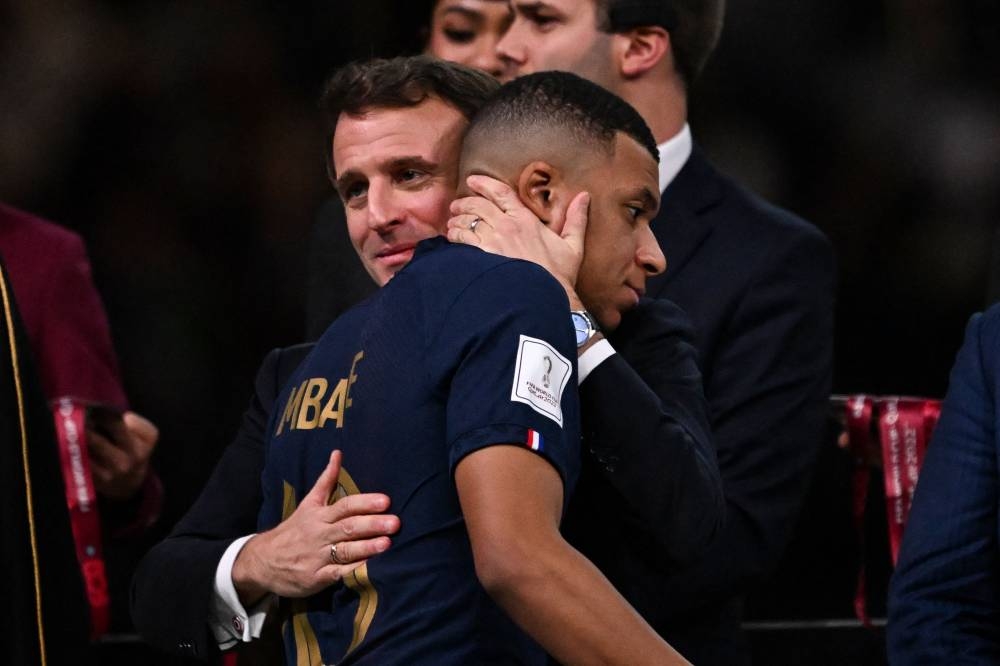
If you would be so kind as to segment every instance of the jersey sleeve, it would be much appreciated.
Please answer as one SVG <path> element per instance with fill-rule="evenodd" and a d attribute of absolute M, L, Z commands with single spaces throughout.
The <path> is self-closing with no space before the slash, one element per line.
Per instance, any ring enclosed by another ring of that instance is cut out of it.
<path fill-rule="evenodd" d="M 449 378 L 446 428 L 451 472 L 465 455 L 488 446 L 504 444 L 523 446 L 544 457 L 559 473 L 568 492 L 575 480 L 579 469 L 579 412 L 576 385 L 576 346 L 565 292 L 540 266 L 512 260 L 486 270 L 464 289 L 448 310 L 440 328 L 430 341 L 431 364 Z"/>

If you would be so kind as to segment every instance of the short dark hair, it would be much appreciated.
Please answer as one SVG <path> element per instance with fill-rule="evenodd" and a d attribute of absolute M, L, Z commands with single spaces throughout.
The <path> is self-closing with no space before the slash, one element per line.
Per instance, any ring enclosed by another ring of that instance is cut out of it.
<path fill-rule="evenodd" d="M 690 87 L 700 74 L 718 42 L 722 30 L 725 11 L 725 0 L 596 0 L 598 28 L 606 32 L 618 32 L 645 25 L 659 25 L 669 31 L 675 67 L 686 87 Z"/>
<path fill-rule="evenodd" d="M 556 126 L 571 132 L 582 140 L 598 144 L 611 151 L 616 132 L 621 132 L 632 138 L 645 148 L 655 161 L 659 162 L 659 152 L 651 131 L 639 113 L 622 99 L 598 85 L 575 74 L 559 71 L 544 71 L 520 77 L 502 86 L 476 114 L 466 135 L 471 141 L 482 132 L 491 133 L 499 131 L 508 133 L 541 125 Z"/>
<path fill-rule="evenodd" d="M 319 103 L 327 124 L 325 155 L 329 174 L 334 176 L 331 145 L 340 114 L 359 115 L 371 109 L 382 108 L 406 108 L 416 106 L 430 97 L 435 97 L 455 108 L 469 120 L 500 85 L 495 79 L 481 71 L 428 56 L 422 55 L 348 63 L 334 72 L 326 83 Z"/>

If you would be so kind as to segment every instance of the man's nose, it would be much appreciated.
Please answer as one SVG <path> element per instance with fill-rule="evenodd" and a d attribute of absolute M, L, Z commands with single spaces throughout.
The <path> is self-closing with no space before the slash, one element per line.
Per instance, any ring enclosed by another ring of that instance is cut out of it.
<path fill-rule="evenodd" d="M 495 46 L 487 46 L 479 51 L 479 52 L 470 64 L 476 68 L 486 72 L 494 77 L 499 79 L 504 73 L 506 68 L 504 62 L 500 57 L 498 52 Z"/>
<path fill-rule="evenodd" d="M 521 34 L 520 22 L 516 20 L 496 44 L 495 51 L 497 58 L 503 64 L 506 75 L 513 76 L 517 74 L 516 68 L 525 62 L 525 52 L 524 43 Z"/>
<path fill-rule="evenodd" d="M 399 194 L 388 184 L 376 183 L 369 183 L 367 207 L 368 211 L 368 225 L 372 230 L 381 233 L 398 224 L 402 221 L 402 208 L 399 201 Z"/>
<path fill-rule="evenodd" d="M 647 226 L 640 231 L 641 235 L 636 254 L 636 261 L 643 269 L 647 276 L 653 276 L 665 272 L 667 263 L 665 256 L 654 234 L 650 228 Z"/>

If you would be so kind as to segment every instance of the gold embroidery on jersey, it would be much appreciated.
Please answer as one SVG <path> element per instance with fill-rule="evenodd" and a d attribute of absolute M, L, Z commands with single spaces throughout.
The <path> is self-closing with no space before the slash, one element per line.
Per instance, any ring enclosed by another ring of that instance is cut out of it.
<path fill-rule="evenodd" d="M 296 666 L 323 666 L 319 645 L 315 633 L 308 620 L 307 607 L 304 600 L 297 599 L 290 602 L 290 609 L 293 635 L 296 648 Z M 283 481 L 283 497 L 282 520 L 289 518 L 298 506 L 294 487 L 286 481 Z"/>
<path fill-rule="evenodd" d="M 346 407 L 352 406 L 352 400 L 350 396 L 350 391 L 353 385 L 356 381 L 358 377 L 355 371 L 358 363 L 364 358 L 364 351 L 359 351 L 355 356 L 353 360 L 350 372 L 349 371 L 347 390 Z"/>
<path fill-rule="evenodd" d="M 275 436 L 280 435 L 287 422 L 291 428 L 297 419 L 303 393 L 305 388 L 305 383 L 301 386 L 293 389 L 287 403 L 275 434 Z"/>
<path fill-rule="evenodd" d="M 298 415 L 294 429 L 312 429 L 317 427 L 322 409 L 321 400 L 328 388 L 328 382 L 325 378 L 317 377 L 308 380 L 302 393 Z"/>
<path fill-rule="evenodd" d="M 359 605 L 354 617 L 352 639 L 345 656 L 353 650 L 364 640 L 374 619 L 378 603 L 378 594 L 370 580 L 366 562 L 344 577 L 343 583 L 359 596 Z M 296 666 L 322 666 L 322 658 L 315 632 L 308 620 L 306 604 L 304 600 L 291 600 L 290 607 L 292 630 L 296 648 Z M 360 494 L 360 490 L 348 471 L 342 467 L 339 474 L 337 486 L 328 498 L 327 504 L 331 505 L 342 498 L 352 495 Z M 297 509 L 297 501 L 294 487 L 286 481 L 283 481 L 283 497 L 282 520 L 286 520 Z"/>
<path fill-rule="evenodd" d="M 304 601 L 299 601 L 296 605 L 300 607 L 301 611 L 295 613 L 292 618 L 294 638 L 296 646 L 296 666 L 323 666 L 322 657 L 320 653 L 318 641 L 308 619 Z"/>
<path fill-rule="evenodd" d="M 289 518 L 297 507 L 297 500 L 296 500 L 294 487 L 285 480 L 283 483 L 283 498 L 282 521 L 283 521 Z"/>
<path fill-rule="evenodd" d="M 337 486 L 333 491 L 327 501 L 327 505 L 332 505 L 337 501 L 349 495 L 355 495 L 361 492 L 346 468 L 341 467 Z"/>
<path fill-rule="evenodd" d="M 359 605 L 355 615 L 352 639 L 345 656 L 353 650 L 364 640 L 374 619 L 378 602 L 378 594 L 370 580 L 366 562 L 344 577 L 344 584 L 350 589 L 357 593 L 359 597 Z M 346 469 L 341 468 L 337 487 L 330 496 L 327 504 L 332 504 L 349 495 L 360 494 L 360 489 Z"/>
<path fill-rule="evenodd" d="M 358 378 L 357 370 L 358 364 L 364 357 L 364 351 L 359 351 L 354 356 L 348 376 L 335 381 L 320 377 L 308 378 L 292 389 L 274 433 L 275 437 L 280 436 L 287 426 L 289 430 L 308 430 L 326 427 L 328 421 L 333 421 L 337 429 L 343 428 L 347 409 L 352 406 L 351 389 Z"/>
<path fill-rule="evenodd" d="M 378 594 L 370 580 L 366 562 L 344 578 L 344 583 L 359 595 L 359 606 L 355 616 L 352 641 L 348 649 L 347 654 L 356 648 L 364 639 L 374 619 L 378 601 Z"/>

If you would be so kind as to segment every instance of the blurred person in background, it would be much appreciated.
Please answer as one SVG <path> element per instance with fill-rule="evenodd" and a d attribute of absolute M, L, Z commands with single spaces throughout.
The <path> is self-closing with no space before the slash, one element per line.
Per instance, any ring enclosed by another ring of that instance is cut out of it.
<path fill-rule="evenodd" d="M 693 563 L 678 562 L 669 552 L 670 535 L 662 525 L 645 522 L 640 530 L 617 519 L 631 506 L 616 490 L 616 470 L 625 464 L 624 442 L 606 441 L 600 455 L 584 457 L 584 472 L 563 526 L 569 540 L 599 567 L 658 632 L 694 663 L 732 666 L 749 662 L 749 649 L 740 627 L 744 594 L 779 563 L 802 505 L 822 442 L 832 370 L 834 259 L 827 239 L 812 225 L 766 202 L 716 170 L 694 143 L 687 120 L 690 92 L 721 36 L 725 6 L 724 0 L 513 0 L 514 20 L 497 47 L 508 78 L 553 69 L 577 73 L 614 92 L 638 110 L 659 142 L 659 180 L 663 204 L 651 225 L 667 259 L 667 271 L 648 280 L 647 296 L 674 301 L 692 318 L 697 334 L 695 344 L 712 417 L 712 429 L 727 503 L 725 529 L 706 555 Z M 498 228 L 512 221 L 503 205 L 485 208 L 480 200 L 472 211 Z M 521 256 L 503 234 L 494 234 L 486 249 Z M 475 192 L 498 201 L 495 188 L 476 186 Z"/>
<path fill-rule="evenodd" d="M 51 410 L 41 388 L 41 383 L 18 309 L 4 259 L 0 255 L 0 443 L 0 535 L 0 555 L 5 575 L 4 593 L 0 597 L 0 643 L 3 647 L 3 663 L 12 666 L 36 666 L 41 663 L 75 663 L 85 651 L 89 636 L 87 598 L 73 540 L 68 506 L 62 483 L 54 482 L 62 473 Z"/>
<path fill-rule="evenodd" d="M 162 488 L 150 462 L 159 434 L 153 423 L 128 409 L 104 307 L 93 283 L 87 253 L 79 236 L 63 228 L 0 203 L 0 251 L 8 270 L 45 396 L 50 403 L 62 466 L 61 488 L 64 484 L 78 559 L 89 595 L 92 639 L 109 632 L 130 630 L 127 596 L 131 571 L 149 543 L 142 537 L 158 518 L 162 502 Z M 85 441 L 78 438 L 85 431 Z"/>
<path fill-rule="evenodd" d="M 374 291 L 375 287 L 359 263 L 347 237 L 343 205 L 338 197 L 331 197 L 320 208 L 311 233 L 308 260 L 308 281 L 306 311 L 306 339 L 315 340 L 338 315 Z M 422 38 L 425 54 L 485 71 L 496 78 L 503 74 L 503 63 L 497 54 L 496 46 L 509 25 L 513 15 L 508 0 L 438 0 L 426 3 L 426 22 L 414 30 Z"/>
<path fill-rule="evenodd" d="M 983 664 L 1000 662 L 1000 473 L 1000 441 L 997 430 L 998 398 L 1000 394 L 1000 304 L 972 317 L 967 327 L 965 341 L 957 355 L 940 418 L 922 466 L 897 565 L 891 579 L 887 639 L 889 662 L 894 665 L 923 664 Z"/>

